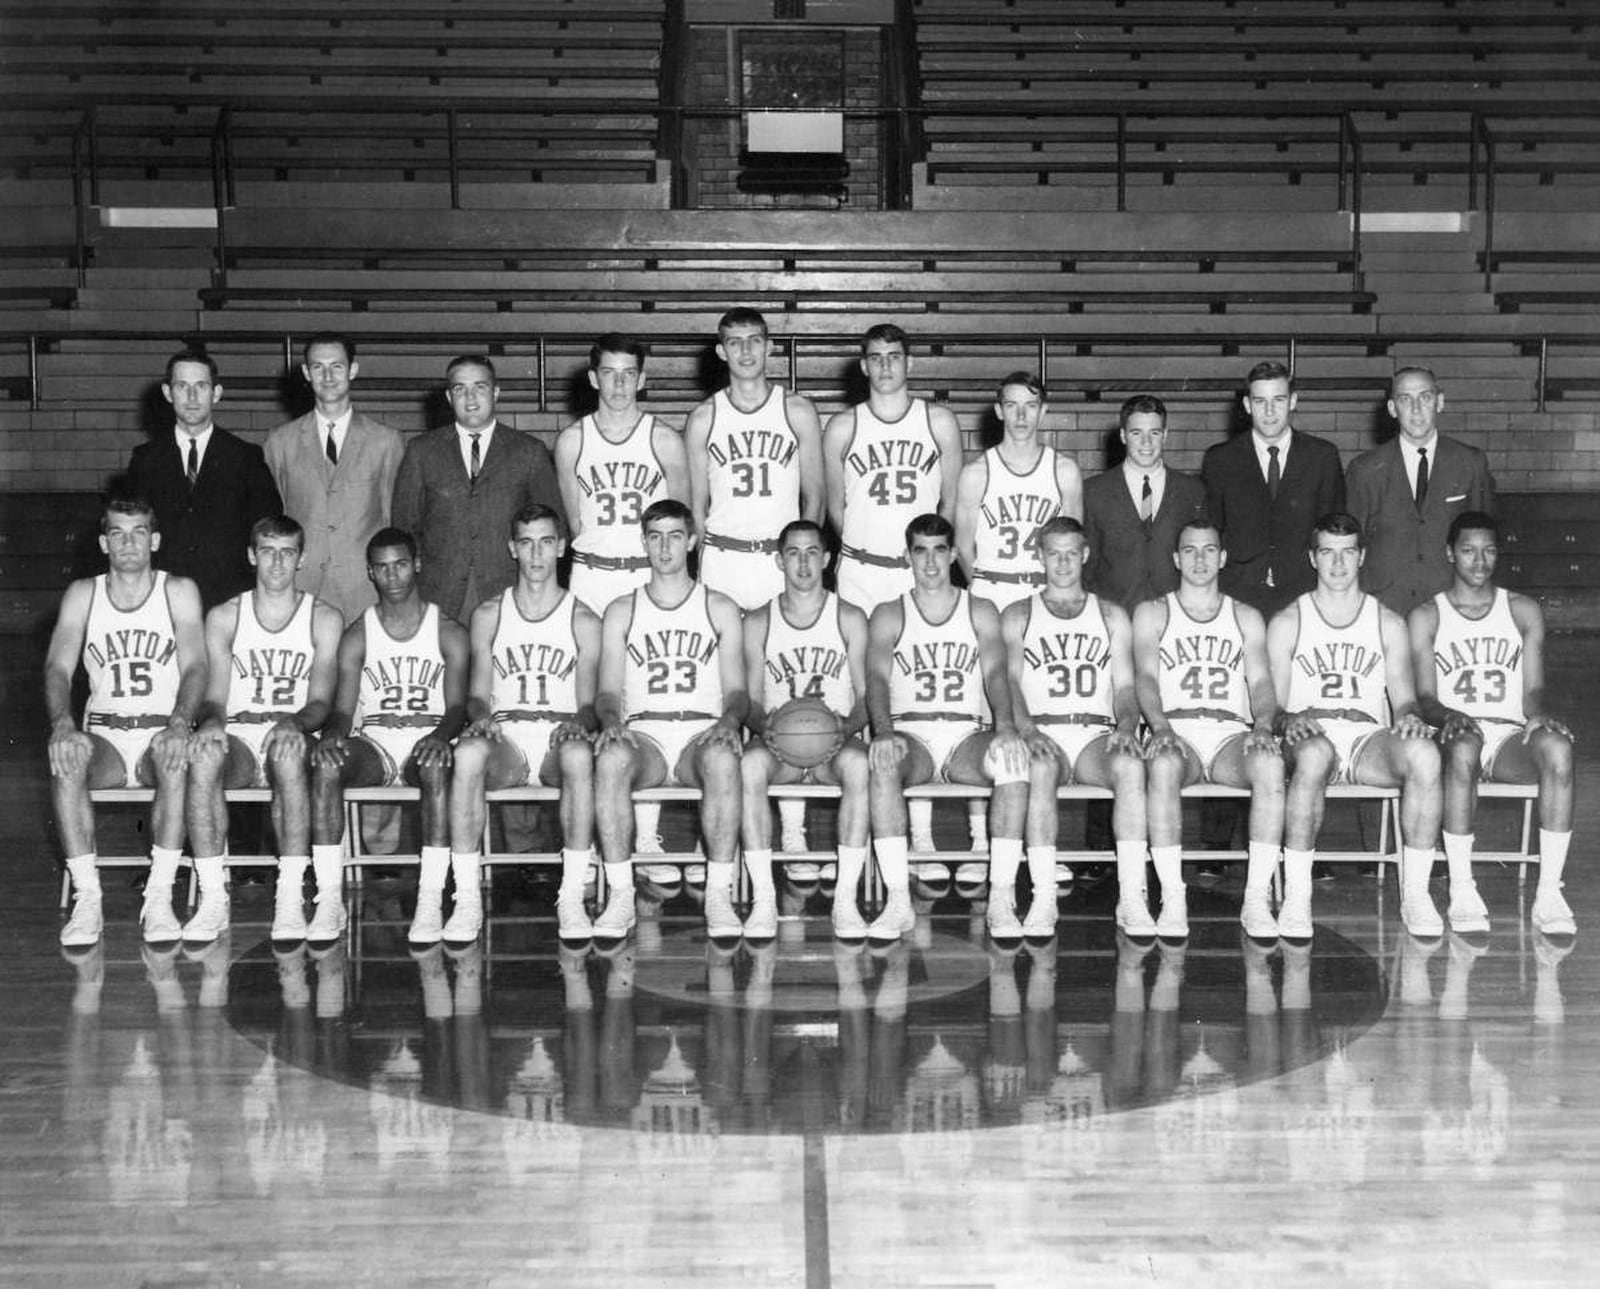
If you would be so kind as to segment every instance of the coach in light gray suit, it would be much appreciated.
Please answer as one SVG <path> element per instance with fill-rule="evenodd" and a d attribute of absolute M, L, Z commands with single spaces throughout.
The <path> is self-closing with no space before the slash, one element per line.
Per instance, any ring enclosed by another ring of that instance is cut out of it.
<path fill-rule="evenodd" d="M 313 412 L 274 428 L 265 442 L 265 458 L 283 499 L 285 511 L 305 528 L 304 562 L 296 576 L 296 586 L 337 607 L 348 624 L 377 599 L 366 571 L 365 546 L 372 534 L 390 523 L 391 496 L 405 445 L 398 432 L 351 407 L 351 384 L 359 372 L 353 344 L 339 334 L 323 333 L 311 337 L 304 346 L 301 370 L 317 402 Z"/>
<path fill-rule="evenodd" d="M 423 598 L 438 603 L 444 612 L 464 623 L 474 606 L 513 584 L 515 567 L 507 548 L 512 517 L 527 504 L 542 503 L 565 515 L 551 455 L 541 442 L 494 420 L 499 393 L 493 364 L 486 356 L 470 355 L 456 358 L 447 367 L 446 386 L 456 424 L 420 435 L 407 445 L 396 480 L 391 513 L 392 523 L 417 537 L 421 564 L 418 575 Z"/>

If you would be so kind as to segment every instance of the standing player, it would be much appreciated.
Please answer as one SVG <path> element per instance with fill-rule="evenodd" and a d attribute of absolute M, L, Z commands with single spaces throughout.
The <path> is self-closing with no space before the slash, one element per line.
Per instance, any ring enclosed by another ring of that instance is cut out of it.
<path fill-rule="evenodd" d="M 1273 731 L 1277 706 L 1266 654 L 1266 625 L 1258 611 L 1221 593 L 1217 580 L 1227 558 L 1220 532 L 1208 516 L 1196 516 L 1180 530 L 1174 560 L 1181 580 L 1176 591 L 1138 606 L 1133 617 L 1133 645 L 1139 701 L 1150 736 L 1145 748 L 1150 853 L 1163 894 L 1157 933 L 1175 937 L 1187 931 L 1181 864 L 1181 789 L 1203 781 L 1251 789 L 1247 881 L 1241 919 L 1247 935 L 1272 940 L 1279 935 L 1268 898 L 1284 831 L 1284 766 Z"/>
<path fill-rule="evenodd" d="M 1285 887 L 1277 924 L 1281 935 L 1295 940 L 1312 937 L 1311 866 L 1325 807 L 1325 788 L 1331 781 L 1401 787 L 1402 847 L 1401 869 L 1402 921 L 1415 936 L 1438 936 L 1443 927 L 1427 889 L 1440 823 L 1440 758 L 1416 701 L 1406 626 L 1399 616 L 1359 589 L 1359 576 L 1364 557 L 1361 529 L 1351 515 L 1336 512 L 1316 520 L 1310 539 L 1316 586 L 1273 617 L 1268 630 L 1268 655 L 1280 710 L 1278 720 L 1289 765 L 1284 846 Z"/>
<path fill-rule="evenodd" d="M 274 941 L 333 941 L 344 928 L 341 855 L 321 858 L 315 869 L 316 911 L 309 928 L 304 916 L 304 876 L 310 853 L 309 739 L 328 718 L 343 620 L 338 609 L 295 587 L 304 554 L 304 531 L 296 520 L 281 515 L 258 521 L 252 529 L 248 557 L 257 577 L 254 588 L 217 606 L 207 615 L 205 631 L 209 670 L 207 694 L 190 748 L 189 832 L 201 897 L 197 911 L 184 928 L 185 940 L 210 943 L 229 927 L 229 900 L 224 874 L 228 818 L 224 789 L 271 786 L 273 829 L 280 853 L 271 937 Z"/>
<path fill-rule="evenodd" d="M 1115 602 L 1085 590 L 1084 566 L 1094 554 L 1087 545 L 1082 523 L 1061 514 L 1044 525 L 1035 538 L 1035 554 L 1045 569 L 1044 590 L 1009 607 L 1001 620 L 1017 730 L 1031 753 L 1027 821 L 1028 864 L 1035 894 L 1021 933 L 1032 936 L 1050 935 L 1056 922 L 1055 856 L 1058 827 L 1057 786 L 1073 781 L 1113 789 L 1112 821 L 1119 888 L 1116 924 L 1131 936 L 1149 936 L 1158 933 L 1148 909 L 1145 879 L 1146 852 L 1145 773 L 1137 738 L 1138 717 L 1129 615 Z M 1016 915 L 1008 907 L 998 916 L 991 898 L 990 925 L 1010 929 Z"/>
<path fill-rule="evenodd" d="M 154 784 L 151 862 L 140 920 L 146 941 L 177 941 L 180 931 L 170 900 L 183 842 L 186 773 L 191 721 L 204 692 L 206 671 L 202 613 L 198 589 L 192 581 L 153 569 L 152 557 L 161 542 L 153 506 L 141 496 L 111 496 L 102 511 L 100 546 L 109 559 L 107 573 L 73 582 L 64 595 L 48 649 L 44 675 L 45 704 L 51 728 L 48 746 L 53 809 L 75 892 L 74 910 L 59 935 L 62 946 L 82 948 L 98 942 L 103 926 L 91 789 Z M 81 729 L 72 719 L 72 682 L 80 661 L 89 679 L 89 696 Z"/>
<path fill-rule="evenodd" d="M 868 930 L 857 907 L 857 891 L 867 859 L 868 803 L 868 757 L 856 734 L 866 725 L 865 675 L 868 629 L 866 614 L 822 587 L 828 556 L 820 527 L 813 520 L 793 520 L 779 532 L 777 561 L 783 573 L 784 590 L 768 604 L 753 611 L 743 624 L 750 728 L 755 735 L 742 756 L 744 860 L 751 877 L 755 903 L 744 927 L 748 936 L 763 937 L 776 933 L 776 908 L 771 869 L 771 822 L 767 785 L 811 780 L 840 786 L 838 864 L 833 919 L 836 932 L 844 938 L 861 938 Z M 830 760 L 808 772 L 784 763 L 761 739 L 769 711 L 799 697 L 820 699 L 844 721 L 846 740 Z"/>
<path fill-rule="evenodd" d="M 603 618 L 596 713 L 600 729 L 595 742 L 596 821 L 610 893 L 592 931 L 597 938 L 622 939 L 635 923 L 631 791 L 664 783 L 678 783 L 701 788 L 700 819 L 709 864 L 705 901 L 708 934 L 716 938 L 740 935 L 743 929 L 732 904 L 732 876 L 739 829 L 741 732 L 746 710 L 740 613 L 735 602 L 691 579 L 687 559 L 696 542 L 693 515 L 683 503 L 667 500 L 654 503 L 642 516 L 643 543 L 652 567 L 648 583 L 609 605 Z"/>
<path fill-rule="evenodd" d="M 583 905 L 583 889 L 591 852 L 593 825 L 593 757 L 590 743 L 599 649 L 600 619 L 573 593 L 559 588 L 556 567 L 566 547 L 564 526 L 557 512 L 534 504 L 515 515 L 508 545 L 519 572 L 515 585 L 475 609 L 470 626 L 471 682 L 465 710 L 468 724 L 455 749 L 450 796 L 451 861 L 465 870 L 476 866 L 486 818 L 485 790 L 539 783 L 561 787 L 562 875 L 557 898 L 558 931 L 563 940 L 587 939 L 591 930 Z"/>
<path fill-rule="evenodd" d="M 1022 854 L 1022 824 L 1028 808 L 1026 754 L 1012 726 L 1012 700 L 1006 683 L 999 617 L 991 603 L 953 586 L 950 576 L 955 554 L 953 525 L 940 514 L 923 514 L 906 526 L 905 542 L 915 583 L 910 591 L 879 605 L 870 616 L 866 700 L 872 725 L 870 795 L 874 847 L 888 896 L 885 908 L 867 930 L 874 940 L 895 940 L 914 929 L 915 919 L 909 896 L 905 787 L 934 780 L 992 786 L 989 922 L 996 935 L 1014 929 L 1013 889 Z M 985 698 L 994 724 L 984 725 Z"/>
<path fill-rule="evenodd" d="M 963 466 L 958 479 L 954 520 L 958 557 L 974 593 L 991 600 L 999 611 L 1037 591 L 1045 581 L 1032 547 L 1037 529 L 1060 512 L 1081 519 L 1083 482 L 1075 460 L 1043 443 L 1040 428 L 1047 410 L 1045 387 L 1036 375 L 1018 370 L 1001 380 L 993 410 L 1005 429 L 1002 441 Z"/>
<path fill-rule="evenodd" d="M 1573 809 L 1571 730 L 1544 711 L 1544 620 L 1538 601 L 1494 586 L 1499 534 L 1496 520 L 1481 511 L 1459 513 L 1449 526 L 1447 554 L 1453 573 L 1451 587 L 1415 608 L 1409 618 L 1419 701 L 1424 717 L 1439 728 L 1444 765 L 1443 843 L 1450 879 L 1449 923 L 1457 932 L 1487 932 L 1489 919 L 1470 872 L 1478 780 L 1540 784 L 1539 881 L 1531 913 L 1534 928 L 1544 934 L 1569 935 L 1575 932 L 1574 916 L 1561 893 L 1562 876 L 1570 844 Z"/>
<path fill-rule="evenodd" d="M 421 788 L 422 841 L 416 910 L 407 938 L 417 944 L 472 941 L 481 929 L 482 912 L 477 858 L 468 854 L 452 865 L 448 834 L 448 798 L 453 740 L 464 726 L 469 660 L 467 632 L 422 596 L 418 578 L 420 563 L 412 536 L 392 526 L 373 535 L 367 546 L 368 567 L 379 601 L 346 629 L 339 644 L 337 694 L 334 708 L 313 757 L 313 865 L 319 870 L 341 852 L 343 787 L 407 783 Z M 442 918 L 443 887 L 453 866 L 456 903 L 448 924 Z"/>

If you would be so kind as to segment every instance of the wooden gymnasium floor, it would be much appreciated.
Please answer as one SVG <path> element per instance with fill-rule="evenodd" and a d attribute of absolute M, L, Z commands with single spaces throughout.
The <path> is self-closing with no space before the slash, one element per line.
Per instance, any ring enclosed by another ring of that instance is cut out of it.
<path fill-rule="evenodd" d="M 0 818 L 8 880 L 0 932 L 0 1285 L 420 1285 L 882 1286 L 1592 1284 L 1600 1240 L 1600 875 L 1595 872 L 1600 723 L 1578 700 L 1600 638 L 1554 638 L 1551 692 L 1582 735 L 1578 826 L 1568 890 L 1582 928 L 1574 945 L 1544 943 L 1522 921 L 1515 873 L 1484 870 L 1480 880 L 1496 920 L 1487 947 L 1417 945 L 1398 926 L 1394 888 L 1349 870 L 1317 890 L 1318 934 L 1309 952 L 1255 953 L 1240 947 L 1236 883 L 1193 894 L 1194 934 L 1185 952 L 1127 950 L 1112 934 L 1110 882 L 1069 896 L 1059 939 L 1048 951 L 992 956 L 969 907 L 953 899 L 934 908 L 911 946 L 882 956 L 836 953 L 820 916 L 790 923 L 774 951 L 708 960 L 692 900 L 678 894 L 644 924 L 631 956 L 563 960 L 556 954 L 547 890 L 502 877 L 489 955 L 412 957 L 403 944 L 406 881 L 367 886 L 351 951 L 276 959 L 266 938 L 270 887 L 239 887 L 231 939 L 203 959 L 142 953 L 127 874 L 107 874 L 109 926 L 102 953 L 75 967 L 56 948 L 56 849 L 47 819 L 35 642 L 0 641 L 5 729 Z"/>

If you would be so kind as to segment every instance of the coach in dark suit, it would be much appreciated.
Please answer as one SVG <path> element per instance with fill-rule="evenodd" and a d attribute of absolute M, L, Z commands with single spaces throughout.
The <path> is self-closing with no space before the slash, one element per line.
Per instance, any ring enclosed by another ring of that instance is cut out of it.
<path fill-rule="evenodd" d="M 423 598 L 438 603 L 444 612 L 463 622 L 477 604 L 513 584 L 515 567 L 507 548 L 512 517 L 527 504 L 542 503 L 565 515 L 550 453 L 540 442 L 494 420 L 499 391 L 492 362 L 485 356 L 456 357 L 446 371 L 447 392 L 457 423 L 419 436 L 408 444 L 398 470 L 391 510 L 392 523 L 417 537 L 420 558 L 419 581 Z"/>
<path fill-rule="evenodd" d="M 170 358 L 161 392 L 174 411 L 175 430 L 135 447 L 126 476 L 128 486 L 153 504 L 162 540 L 155 557 L 158 567 L 196 581 L 206 610 L 253 585 L 254 575 L 247 556 L 251 528 L 259 519 L 282 512 L 280 496 L 258 446 L 212 426 L 212 410 L 223 394 L 215 362 L 205 353 L 185 351 Z"/>
<path fill-rule="evenodd" d="M 1177 587 L 1178 577 L 1173 558 L 1177 537 L 1184 523 L 1205 505 L 1205 492 L 1199 479 L 1165 466 L 1166 408 L 1160 399 L 1143 394 L 1126 400 L 1120 411 L 1120 438 L 1126 449 L 1124 464 L 1091 478 L 1084 486 L 1084 528 L 1090 555 L 1083 574 L 1087 589 L 1130 610 L 1139 602 L 1157 597 Z"/>
<path fill-rule="evenodd" d="M 1316 518 L 1345 507 L 1345 483 L 1337 448 L 1325 440 L 1293 430 L 1290 417 L 1297 403 L 1287 368 L 1276 362 L 1258 364 L 1248 375 L 1244 405 L 1251 418 L 1252 430 L 1208 449 L 1201 464 L 1209 511 L 1221 528 L 1227 559 L 1219 580 L 1222 591 L 1258 609 L 1267 618 L 1315 585 L 1315 573 L 1307 555 L 1307 542 Z"/>
<path fill-rule="evenodd" d="M 1444 403 L 1432 371 L 1408 367 L 1394 374 L 1387 409 L 1401 429 L 1398 437 L 1355 458 L 1348 471 L 1348 508 L 1362 526 L 1367 551 L 1361 575 L 1362 588 L 1402 615 L 1452 582 L 1452 569 L 1444 553 L 1451 520 L 1464 511 L 1493 512 L 1494 486 L 1485 455 L 1478 449 L 1437 433 L 1436 418 Z"/>

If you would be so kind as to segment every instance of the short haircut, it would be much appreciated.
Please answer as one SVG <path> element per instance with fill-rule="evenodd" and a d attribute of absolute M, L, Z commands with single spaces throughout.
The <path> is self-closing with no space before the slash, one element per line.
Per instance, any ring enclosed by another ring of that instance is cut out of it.
<path fill-rule="evenodd" d="M 955 529 L 949 520 L 935 512 L 925 512 L 914 517 L 908 524 L 905 530 L 905 545 L 908 550 L 916 537 L 944 538 L 953 545 L 955 537 Z"/>
<path fill-rule="evenodd" d="M 309 337 L 302 346 L 302 361 L 308 364 L 311 351 L 314 347 L 337 345 L 343 348 L 347 362 L 353 363 L 356 358 L 356 343 L 341 333 L 330 331 L 320 331 Z"/>
<path fill-rule="evenodd" d="M 644 510 L 640 520 L 641 532 L 647 532 L 652 524 L 660 521 L 681 520 L 689 533 L 694 533 L 696 528 L 694 516 L 689 506 L 675 498 L 663 498 L 654 502 Z"/>
<path fill-rule="evenodd" d="M 104 500 L 100 522 L 100 533 L 104 535 L 109 532 L 110 518 L 113 514 L 145 516 L 152 532 L 159 531 L 158 516 L 152 503 L 146 495 L 126 489 L 117 489 L 108 494 Z"/>
<path fill-rule="evenodd" d="M 169 358 L 166 365 L 165 383 L 171 385 L 176 367 L 181 364 L 190 363 L 202 365 L 207 368 L 213 385 L 219 381 L 219 371 L 215 360 L 203 350 L 195 348 L 186 348 Z"/>
<path fill-rule="evenodd" d="M 1216 533 L 1220 544 L 1223 536 L 1222 526 L 1211 514 L 1198 508 L 1189 518 L 1182 523 L 1174 539 L 1174 551 L 1181 549 L 1184 533 L 1199 529 L 1209 530 Z"/>
<path fill-rule="evenodd" d="M 1140 414 L 1153 414 L 1159 416 L 1164 430 L 1167 420 L 1167 409 L 1162 400 L 1154 395 L 1140 394 L 1128 398 L 1121 406 L 1119 413 L 1119 427 L 1125 429 L 1132 416 Z"/>
<path fill-rule="evenodd" d="M 768 325 L 762 313 L 750 307 L 741 306 L 731 309 L 722 315 L 717 324 L 717 332 L 720 341 L 725 331 L 735 326 L 752 326 L 758 328 L 764 337 L 770 336 Z"/>
<path fill-rule="evenodd" d="M 483 367 L 488 373 L 492 384 L 496 382 L 497 378 L 494 366 L 490 358 L 483 354 L 463 354 L 453 358 L 447 366 L 445 377 L 447 387 L 451 382 L 456 370 L 463 366 L 472 365 Z"/>
<path fill-rule="evenodd" d="M 1036 548 L 1042 548 L 1047 539 L 1054 536 L 1076 535 L 1082 537 L 1086 537 L 1084 526 L 1078 518 L 1065 514 L 1058 514 L 1035 529 L 1033 541 Z"/>
<path fill-rule="evenodd" d="M 1002 401 L 1005 389 L 1011 386 L 1023 386 L 1033 395 L 1043 401 L 1047 398 L 1046 388 L 1038 375 L 1028 371 L 1018 370 L 1008 374 L 1000 381 L 996 391 L 996 402 Z"/>
<path fill-rule="evenodd" d="M 1408 376 L 1425 376 L 1436 391 L 1439 387 L 1439 383 L 1435 374 L 1431 369 L 1417 365 L 1407 365 L 1396 370 L 1391 378 L 1389 389 L 1392 396 L 1401 380 Z"/>
<path fill-rule="evenodd" d="M 280 514 L 262 517 L 250 529 L 249 546 L 253 549 L 263 537 L 292 538 L 296 540 L 298 548 L 303 552 L 305 545 L 305 535 L 302 525 L 287 515 Z"/>
<path fill-rule="evenodd" d="M 1260 381 L 1268 381 L 1283 380 L 1288 383 L 1292 391 L 1293 385 L 1292 375 L 1286 365 L 1276 360 L 1269 360 L 1257 364 L 1251 368 L 1246 377 L 1246 388 Z"/>
<path fill-rule="evenodd" d="M 786 523 L 780 531 L 777 540 L 778 549 L 780 553 L 793 535 L 803 532 L 813 533 L 825 547 L 826 540 L 821 527 L 816 521 L 803 518 L 797 518 Z"/>
<path fill-rule="evenodd" d="M 553 507 L 543 503 L 529 503 L 515 513 L 509 525 L 509 536 L 512 540 L 516 539 L 520 527 L 547 519 L 553 523 L 558 537 L 563 541 L 568 540 L 569 530 L 564 515 Z"/>
<path fill-rule="evenodd" d="M 865 355 L 872 344 L 879 343 L 891 345 L 898 344 L 906 355 L 911 354 L 911 344 L 905 331 L 896 324 L 888 323 L 881 323 L 873 326 L 864 333 L 860 347 L 861 354 Z"/>
<path fill-rule="evenodd" d="M 1346 512 L 1331 512 L 1318 518 L 1315 522 L 1308 537 L 1308 548 L 1313 551 L 1317 548 L 1319 536 L 1356 536 L 1358 549 L 1364 548 L 1365 540 L 1358 520 L 1352 515 Z"/>
<path fill-rule="evenodd" d="M 1500 528 L 1495 518 L 1486 512 L 1473 510 L 1459 513 L 1452 521 L 1447 532 L 1447 547 L 1454 547 L 1463 532 L 1471 530 L 1486 530 L 1493 534 L 1497 543 L 1500 537 Z"/>
<path fill-rule="evenodd" d="M 630 356 L 635 359 L 639 372 L 643 372 L 649 352 L 648 346 L 636 337 L 613 332 L 600 336 L 589 349 L 588 369 L 595 372 L 600 366 L 602 356 L 607 353 Z"/>
<path fill-rule="evenodd" d="M 415 561 L 418 552 L 416 540 L 410 532 L 391 525 L 381 529 L 370 538 L 366 546 L 366 562 L 370 565 L 376 552 L 381 548 L 392 547 L 402 547 L 406 549 L 410 558 Z"/>

